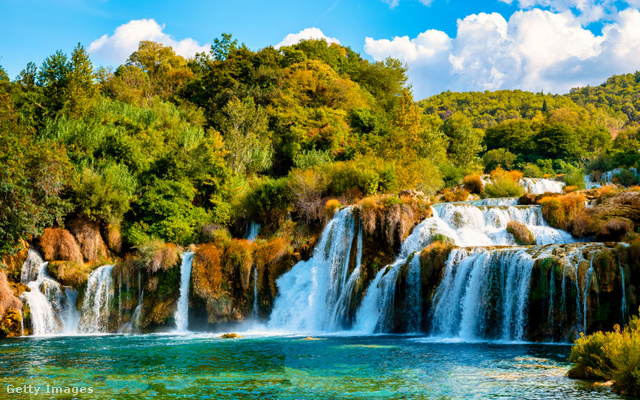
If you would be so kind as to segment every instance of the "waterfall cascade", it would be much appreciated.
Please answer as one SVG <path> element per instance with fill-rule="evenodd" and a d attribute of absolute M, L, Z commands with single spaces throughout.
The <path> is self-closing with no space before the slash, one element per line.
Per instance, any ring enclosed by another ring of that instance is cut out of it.
<path fill-rule="evenodd" d="M 83 302 L 82 313 L 79 326 L 79 332 L 84 333 L 104 333 L 109 331 L 109 322 L 110 312 L 113 307 L 112 303 L 114 300 L 115 290 L 112 276 L 114 265 L 106 265 L 96 269 L 89 275 L 85 297 Z"/>
<path fill-rule="evenodd" d="M 31 311 L 33 331 L 34 335 L 50 335 L 62 333 L 75 333 L 78 325 L 79 316 L 76 306 L 78 292 L 68 287 L 64 287 L 50 277 L 47 272 L 48 263 L 44 261 L 37 251 L 30 249 L 21 271 L 21 281 L 29 287 L 30 291 L 22 293 L 21 299 L 27 303 Z"/>
<path fill-rule="evenodd" d="M 182 260 L 180 270 L 181 278 L 180 289 L 180 293 L 177 305 L 177 309 L 175 314 L 176 330 L 180 332 L 186 332 L 188 328 L 189 294 L 192 265 L 194 253 L 192 252 L 185 252 L 182 256 Z"/>
<path fill-rule="evenodd" d="M 558 193 L 562 193 L 565 185 L 564 182 L 560 182 L 555 180 L 540 178 L 523 178 L 520 180 L 520 184 L 525 190 L 525 191 L 531 194 Z"/>
<path fill-rule="evenodd" d="M 245 237 L 247 240 L 254 241 L 256 240 L 261 227 L 261 225 L 252 221 L 247 232 Z"/>
<path fill-rule="evenodd" d="M 300 261 L 287 273 L 278 278 L 277 283 L 280 295 L 276 298 L 268 326 L 272 329 L 309 332 L 332 331 L 343 327 L 346 322 L 344 312 L 351 302 L 351 290 L 360 272 L 359 261 L 350 272 L 351 249 L 356 244 L 356 259 L 361 260 L 362 244 L 362 230 L 357 228 L 353 208 L 347 207 L 336 212 L 325 228 L 311 258 L 307 261 Z"/>
<path fill-rule="evenodd" d="M 258 298 L 258 272 L 257 268 L 254 268 L 253 292 L 253 301 L 252 316 L 254 320 L 258 320 L 258 305 L 259 307 Z"/>

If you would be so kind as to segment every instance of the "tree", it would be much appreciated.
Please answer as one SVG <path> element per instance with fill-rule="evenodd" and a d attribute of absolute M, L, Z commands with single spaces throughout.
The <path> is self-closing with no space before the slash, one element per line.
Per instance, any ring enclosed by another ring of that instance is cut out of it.
<path fill-rule="evenodd" d="M 470 126 L 470 122 L 463 115 L 456 113 L 450 117 L 445 121 L 443 129 L 445 134 L 449 139 L 449 143 L 448 154 L 450 159 L 455 165 L 471 169 L 476 169 L 480 166 L 479 155 L 484 149 L 483 143 L 484 135 L 481 130 L 474 129 Z"/>
<path fill-rule="evenodd" d="M 153 93 L 165 98 L 170 97 L 186 84 L 193 77 L 193 73 L 189 67 L 186 60 L 181 56 L 177 55 L 172 48 L 152 41 L 141 41 L 139 45 L 138 50 L 131 54 L 127 60 L 126 65 L 137 67 L 148 74 Z"/>
<path fill-rule="evenodd" d="M 232 34 L 222 33 L 221 35 L 222 39 L 215 38 L 212 46 L 211 47 L 211 54 L 214 56 L 215 60 L 222 61 L 226 60 L 230 52 L 234 51 L 238 48 L 237 43 L 238 45 L 238 40 L 232 40 Z"/>
<path fill-rule="evenodd" d="M 534 138 L 538 155 L 544 158 L 555 159 L 559 158 L 571 160 L 576 160 L 581 156 L 582 152 L 575 131 L 565 124 L 561 123 L 544 124 Z"/>
<path fill-rule="evenodd" d="M 227 158 L 232 171 L 236 173 L 244 172 L 249 166 L 256 172 L 268 169 L 271 164 L 271 153 L 270 140 L 267 129 L 267 117 L 266 112 L 262 107 L 256 106 L 251 96 L 241 100 L 233 99 L 224 107 L 217 121 L 225 141 L 225 146 L 228 153 Z"/>
<path fill-rule="evenodd" d="M 67 55 L 60 50 L 45 59 L 38 73 L 37 85 L 43 88 L 44 98 L 49 109 L 55 113 L 63 108 L 65 100 L 65 90 L 67 86 L 71 68 Z"/>
<path fill-rule="evenodd" d="M 32 90 L 36 87 L 37 75 L 38 73 L 36 64 L 30 61 L 25 68 L 19 74 L 17 78 L 17 82 L 23 86 L 27 90 Z"/>
<path fill-rule="evenodd" d="M 95 81 L 93 66 L 88 54 L 79 42 L 72 54 L 68 72 L 66 88 L 64 93 L 65 97 L 65 109 L 69 111 L 71 115 L 82 116 L 91 105 L 98 94 L 98 90 Z"/>

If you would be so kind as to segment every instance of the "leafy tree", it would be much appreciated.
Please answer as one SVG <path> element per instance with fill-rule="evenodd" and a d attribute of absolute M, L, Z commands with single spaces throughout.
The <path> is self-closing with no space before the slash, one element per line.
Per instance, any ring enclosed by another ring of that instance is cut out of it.
<path fill-rule="evenodd" d="M 574 130 L 565 124 L 561 123 L 552 123 L 550 124 L 545 124 L 535 136 L 537 152 L 541 157 L 554 159 L 561 158 L 571 160 L 577 160 L 581 155 L 581 151 L 577 136 Z"/>
<path fill-rule="evenodd" d="M 230 52 L 235 51 L 238 47 L 238 40 L 232 40 L 232 34 L 222 33 L 220 39 L 216 38 L 215 37 L 214 42 L 211 48 L 211 53 L 214 57 L 215 60 L 222 61 L 226 60 Z"/>
<path fill-rule="evenodd" d="M 93 67 L 88 54 L 79 42 L 77 46 L 73 51 L 70 60 L 65 93 L 65 107 L 72 115 L 79 116 L 83 115 L 91 105 L 98 94 Z"/>
<path fill-rule="evenodd" d="M 38 72 L 37 85 L 43 88 L 44 98 L 48 107 L 51 111 L 56 112 L 63 108 L 65 101 L 65 91 L 67 87 L 71 68 L 68 58 L 62 51 L 58 50 L 57 52 L 45 59 Z"/>
<path fill-rule="evenodd" d="M 235 99 L 230 101 L 224 108 L 218 120 L 218 125 L 225 140 L 225 146 L 228 152 L 228 158 L 231 169 L 237 173 L 243 172 L 248 168 L 253 169 L 254 172 L 263 171 L 269 168 L 271 164 L 271 151 L 265 110 L 261 106 L 256 106 L 252 98 L 248 97 L 242 100 Z"/>
<path fill-rule="evenodd" d="M 485 171 L 489 172 L 499 167 L 509 170 L 513 168 L 516 159 L 516 155 L 512 153 L 505 149 L 493 149 L 484 154 L 483 158 L 483 163 L 485 167 Z"/>
<path fill-rule="evenodd" d="M 445 122 L 443 130 L 445 134 L 449 139 L 449 145 L 448 154 L 451 161 L 458 166 L 462 166 L 473 169 L 479 167 L 479 159 L 478 154 L 484 150 L 483 141 L 484 133 L 471 127 L 467 119 L 463 116 L 459 114 L 448 118 Z"/>

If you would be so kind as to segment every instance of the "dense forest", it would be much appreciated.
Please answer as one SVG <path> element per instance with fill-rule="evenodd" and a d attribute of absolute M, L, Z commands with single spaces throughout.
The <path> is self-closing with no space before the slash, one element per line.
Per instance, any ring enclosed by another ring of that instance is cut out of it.
<path fill-rule="evenodd" d="M 399 61 L 370 62 L 347 47 L 312 39 L 278 49 L 268 47 L 254 52 L 224 33 L 207 52 L 186 60 L 161 43 L 145 42 L 118 68 L 95 68 L 82 44 L 67 54 L 59 50 L 39 65 L 30 62 L 14 80 L 0 69 L 0 176 L 0 252 L 10 255 L 20 239 L 39 236 L 47 225 L 63 226 L 68 215 L 81 216 L 121 235 L 126 249 L 157 240 L 185 245 L 202 240 L 203 226 L 227 227 L 240 233 L 251 220 L 275 231 L 290 216 L 321 221 L 327 197 L 346 203 L 369 195 L 415 188 L 429 195 L 461 183 L 464 175 L 501 168 L 522 170 L 529 177 L 608 170 L 618 166 L 639 166 L 640 73 L 613 77 L 601 86 L 575 89 L 565 96 L 509 90 L 479 93 L 444 93 L 415 103 L 404 67 Z"/>

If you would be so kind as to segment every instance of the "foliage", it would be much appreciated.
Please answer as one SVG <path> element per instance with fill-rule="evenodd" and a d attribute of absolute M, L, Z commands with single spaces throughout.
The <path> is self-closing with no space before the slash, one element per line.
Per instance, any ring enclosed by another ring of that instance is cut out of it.
<path fill-rule="evenodd" d="M 522 170 L 524 177 L 533 178 L 541 178 L 545 177 L 543 172 L 538 166 L 534 164 L 529 163 L 524 166 Z"/>
<path fill-rule="evenodd" d="M 575 187 L 579 189 L 585 189 L 585 175 L 580 169 L 576 169 L 571 172 L 565 174 L 564 181 L 567 186 Z"/>
<path fill-rule="evenodd" d="M 640 183 L 640 180 L 636 174 L 636 173 L 628 169 L 622 169 L 619 173 L 613 174 L 614 182 L 618 182 L 626 187 L 637 185 Z"/>
<path fill-rule="evenodd" d="M 468 175 L 463 178 L 463 182 L 464 186 L 470 193 L 481 195 L 484 191 L 484 184 L 480 175 L 474 174 L 472 175 Z"/>
<path fill-rule="evenodd" d="M 522 176 L 522 173 L 518 171 L 505 171 L 499 167 L 491 172 L 491 183 L 485 186 L 485 192 L 488 196 L 493 198 L 508 197 L 521 197 L 524 193 L 524 189 L 519 184 L 519 180 Z"/>
<path fill-rule="evenodd" d="M 523 224 L 516 221 L 510 221 L 507 225 L 507 232 L 511 234 L 515 240 L 518 245 L 532 245 L 536 244 L 535 237 L 527 227 Z"/>
<path fill-rule="evenodd" d="M 484 165 L 485 171 L 491 171 L 498 167 L 506 169 L 512 169 L 516 160 L 517 156 L 506 149 L 502 148 L 500 149 L 496 149 L 490 150 L 482 156 L 482 160 Z"/>
<path fill-rule="evenodd" d="M 614 380 L 613 388 L 615 392 L 625 395 L 632 396 L 640 396 L 640 318 L 635 314 L 629 321 L 628 325 L 623 329 L 616 325 L 613 332 L 597 332 L 588 336 L 583 335 L 574 343 L 569 360 L 575 364 L 569 373 L 569 377 L 580 378 L 601 379 Z"/>

